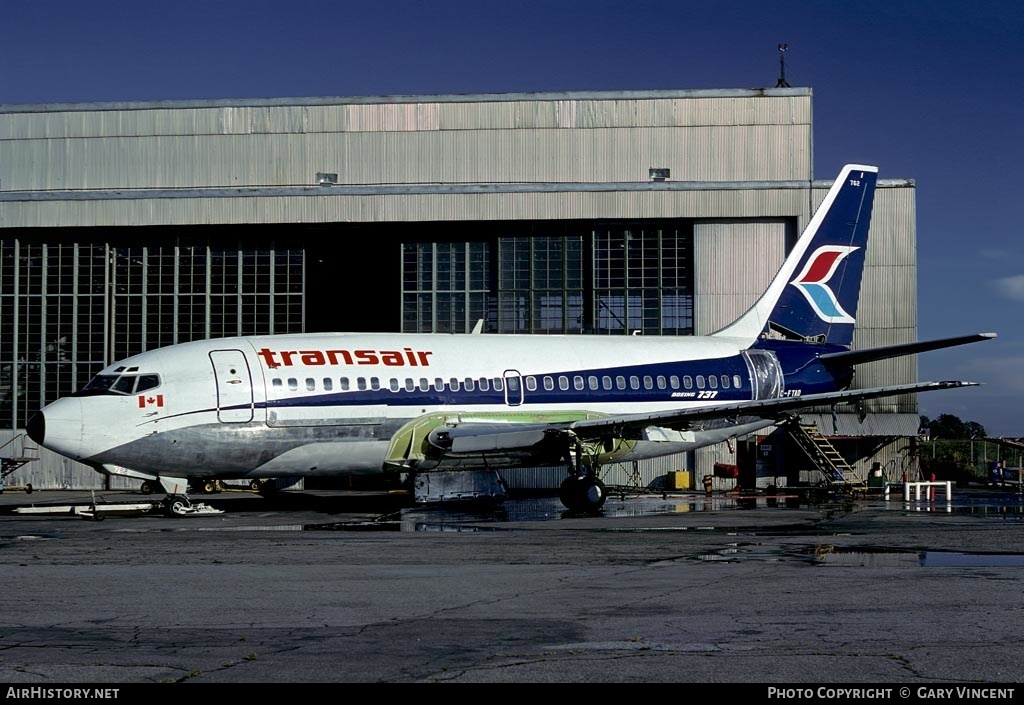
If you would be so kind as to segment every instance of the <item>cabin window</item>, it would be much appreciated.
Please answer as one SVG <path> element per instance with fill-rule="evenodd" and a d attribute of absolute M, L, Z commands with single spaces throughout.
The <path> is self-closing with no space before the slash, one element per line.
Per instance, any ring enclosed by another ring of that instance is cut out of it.
<path fill-rule="evenodd" d="M 680 389 L 680 378 L 676 375 L 671 375 L 669 378 L 669 384 L 671 389 L 676 390 Z"/>
<path fill-rule="evenodd" d="M 288 389 L 291 391 L 298 391 L 298 380 L 295 378 L 288 378 Z"/>
<path fill-rule="evenodd" d="M 696 375 L 696 385 L 698 389 L 705 389 L 705 379 L 703 375 Z"/>
<path fill-rule="evenodd" d="M 515 377 L 509 377 L 507 380 L 507 384 L 509 391 L 514 392 L 519 391 L 519 378 Z"/>
<path fill-rule="evenodd" d="M 728 375 L 721 375 L 721 385 L 723 389 L 728 389 L 730 386 L 730 379 Z"/>
<path fill-rule="evenodd" d="M 584 390 L 585 386 L 584 379 L 582 376 L 574 376 L 573 381 L 573 385 L 575 390 L 580 391 Z"/>
<path fill-rule="evenodd" d="M 464 381 L 465 389 L 470 392 L 475 391 L 475 382 L 473 378 L 466 377 Z"/>
<path fill-rule="evenodd" d="M 619 390 L 626 390 L 626 382 L 625 377 L 620 375 L 616 377 L 616 388 Z"/>
<path fill-rule="evenodd" d="M 656 379 L 657 386 L 659 390 L 663 390 L 667 388 L 666 378 L 660 374 Z"/>
<path fill-rule="evenodd" d="M 708 375 L 708 386 L 712 389 L 718 389 L 718 378 L 714 375 Z"/>
<path fill-rule="evenodd" d="M 406 378 L 404 384 L 405 391 L 410 392 L 414 391 L 416 387 L 415 381 L 411 378 Z"/>
<path fill-rule="evenodd" d="M 449 383 L 451 391 L 456 392 L 460 391 L 460 381 L 456 378 L 450 378 Z"/>
<path fill-rule="evenodd" d="M 646 374 L 643 378 L 643 383 L 644 389 L 649 390 L 653 389 L 654 386 L 652 377 Z"/>
<path fill-rule="evenodd" d="M 305 387 L 307 391 L 314 391 L 316 388 L 316 384 L 314 378 L 306 378 L 305 383 Z"/>
<path fill-rule="evenodd" d="M 275 390 L 281 390 L 283 387 L 283 381 L 279 378 L 274 378 L 272 381 L 272 385 Z"/>
<path fill-rule="evenodd" d="M 372 390 L 376 391 L 381 389 L 381 383 L 380 379 L 376 377 L 373 377 L 369 379 L 371 391 Z"/>
<path fill-rule="evenodd" d="M 430 388 L 430 381 L 426 378 L 419 378 L 419 390 L 426 393 Z"/>
<path fill-rule="evenodd" d="M 569 381 L 568 377 L 564 375 L 560 375 L 558 378 L 558 383 L 560 391 L 569 391 Z"/>
<path fill-rule="evenodd" d="M 640 382 L 639 377 L 634 375 L 629 377 L 630 385 L 631 390 L 640 390 Z"/>
<path fill-rule="evenodd" d="M 535 376 L 527 376 L 526 379 L 526 389 L 529 391 L 536 391 L 537 387 L 537 382 Z"/>
<path fill-rule="evenodd" d="M 742 387 L 742 383 L 741 379 L 739 375 L 733 375 L 733 386 L 737 389 L 743 388 Z"/>
<path fill-rule="evenodd" d="M 545 376 L 543 379 L 543 386 L 546 391 L 554 391 L 554 383 L 553 379 L 549 376 Z"/>
<path fill-rule="evenodd" d="M 444 379 L 440 378 L 434 378 L 434 390 L 437 392 L 443 392 L 445 387 Z"/>
<path fill-rule="evenodd" d="M 599 381 L 597 376 L 588 376 L 588 386 L 591 391 L 597 391 L 599 388 Z"/>
<path fill-rule="evenodd" d="M 396 378 L 390 378 L 389 383 L 389 389 L 393 392 L 398 392 L 400 389 L 400 381 Z"/>
<path fill-rule="evenodd" d="M 323 378 L 323 388 L 325 391 L 329 391 L 333 390 L 333 380 L 330 378 Z"/>
<path fill-rule="evenodd" d="M 479 389 L 482 391 L 489 391 L 490 389 L 489 378 L 479 378 Z"/>
<path fill-rule="evenodd" d="M 609 391 L 613 389 L 613 384 L 611 376 L 602 376 L 602 385 L 603 389 Z"/>
<path fill-rule="evenodd" d="M 357 380 L 357 386 L 360 391 L 367 390 L 367 382 L 366 378 L 360 377 Z"/>
<path fill-rule="evenodd" d="M 693 381 L 690 375 L 685 375 L 683 378 L 683 385 L 685 389 L 693 389 Z"/>
<path fill-rule="evenodd" d="M 339 378 L 339 385 L 340 389 L 347 392 L 350 388 L 349 378 L 345 377 Z"/>

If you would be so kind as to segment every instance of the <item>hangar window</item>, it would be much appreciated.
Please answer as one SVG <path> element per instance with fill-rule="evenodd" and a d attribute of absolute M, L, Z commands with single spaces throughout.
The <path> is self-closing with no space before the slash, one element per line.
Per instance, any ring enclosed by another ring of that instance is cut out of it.
<path fill-rule="evenodd" d="M 490 271 L 491 242 L 486 241 L 464 242 L 407 242 L 402 244 L 402 272 L 401 331 L 406 332 L 436 332 L 469 333 L 479 319 L 491 320 L 488 330 L 493 330 L 493 298 Z"/>

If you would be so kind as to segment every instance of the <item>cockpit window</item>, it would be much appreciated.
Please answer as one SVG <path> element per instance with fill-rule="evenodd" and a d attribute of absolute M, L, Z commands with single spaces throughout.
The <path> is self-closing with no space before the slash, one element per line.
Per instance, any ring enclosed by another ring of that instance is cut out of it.
<path fill-rule="evenodd" d="M 93 378 L 76 396 L 117 395 L 130 395 L 150 390 L 160 385 L 160 376 L 153 374 L 100 374 Z"/>

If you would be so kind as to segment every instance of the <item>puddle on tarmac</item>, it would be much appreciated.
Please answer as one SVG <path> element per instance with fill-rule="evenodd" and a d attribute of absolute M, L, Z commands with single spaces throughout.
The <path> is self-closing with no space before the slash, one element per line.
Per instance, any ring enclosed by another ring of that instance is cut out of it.
<path fill-rule="evenodd" d="M 817 546 L 807 552 L 813 562 L 820 565 L 856 567 L 955 567 L 980 568 L 1024 567 L 1024 554 L 948 552 L 944 551 L 911 551 L 881 548 L 839 548 L 831 546 Z"/>

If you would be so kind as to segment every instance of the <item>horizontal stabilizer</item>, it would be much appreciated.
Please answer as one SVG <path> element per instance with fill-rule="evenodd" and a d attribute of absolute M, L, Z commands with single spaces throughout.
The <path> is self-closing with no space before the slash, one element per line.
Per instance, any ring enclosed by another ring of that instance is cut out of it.
<path fill-rule="evenodd" d="M 994 333 L 981 333 L 971 335 L 872 348 L 863 350 L 853 350 L 819 355 L 820 360 L 828 365 L 840 364 L 850 366 L 878 360 L 904 356 L 918 353 L 992 339 L 998 336 Z"/>

